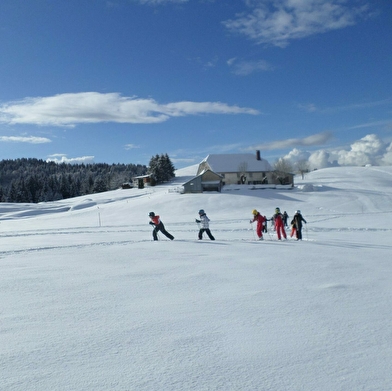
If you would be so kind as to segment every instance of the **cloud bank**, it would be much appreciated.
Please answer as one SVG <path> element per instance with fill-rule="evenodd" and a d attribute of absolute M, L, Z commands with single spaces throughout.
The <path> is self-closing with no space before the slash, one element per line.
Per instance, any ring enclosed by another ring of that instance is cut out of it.
<path fill-rule="evenodd" d="M 354 25 L 362 18 L 366 17 L 369 13 L 369 7 L 364 3 L 360 6 L 354 7 L 344 0 L 279 0 L 263 1 L 247 0 L 247 4 L 251 7 L 251 11 L 246 13 L 239 14 L 235 19 L 231 19 L 223 22 L 224 26 L 231 31 L 237 33 L 244 35 L 259 44 L 264 44 L 273 45 L 279 47 L 286 47 L 291 40 L 304 38 L 309 36 L 343 28 Z"/>
<path fill-rule="evenodd" d="M 311 152 L 307 151 L 302 151 L 296 148 L 283 157 L 293 163 L 301 160 L 308 160 L 310 169 L 317 169 L 338 166 L 358 166 L 373 165 L 377 166 L 382 165 L 392 165 L 392 143 L 386 143 L 380 139 L 376 134 L 370 134 L 352 143 L 349 148 L 345 149 L 341 148 L 333 149 L 324 149 Z"/>
<path fill-rule="evenodd" d="M 168 120 L 173 117 L 179 117 L 191 115 L 220 114 L 243 114 L 258 115 L 259 111 L 251 108 L 241 107 L 235 105 L 231 106 L 221 102 L 198 102 L 184 101 L 165 104 L 161 104 L 152 99 L 144 99 L 133 97 L 124 97 L 117 93 L 81 92 L 83 93 L 68 93 L 47 97 L 26 98 L 20 101 L 7 103 L 0 106 L 0 123 L 63 126 L 71 126 L 82 123 L 91 123 L 110 122 L 136 124 L 147 124 L 160 123 Z"/>

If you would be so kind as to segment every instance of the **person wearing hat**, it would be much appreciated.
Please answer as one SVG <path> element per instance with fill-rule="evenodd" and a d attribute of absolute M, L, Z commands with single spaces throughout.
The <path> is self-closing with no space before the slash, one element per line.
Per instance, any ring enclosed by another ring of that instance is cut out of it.
<path fill-rule="evenodd" d="M 287 236 L 284 227 L 283 221 L 283 217 L 280 211 L 280 208 L 276 208 L 275 210 L 275 214 L 273 216 L 275 227 L 276 233 L 277 231 L 278 240 L 281 240 L 282 235 L 286 240 L 287 238 Z"/>
<path fill-rule="evenodd" d="M 160 219 L 160 215 L 155 215 L 155 213 L 150 211 L 149 216 L 151 220 L 149 224 L 154 226 L 155 227 L 153 231 L 153 238 L 154 240 L 158 240 L 158 236 L 157 235 L 158 231 L 160 231 L 167 237 L 171 240 L 175 239 L 174 238 L 170 233 L 166 231 L 164 225 Z"/>
<path fill-rule="evenodd" d="M 261 215 L 255 208 L 253 211 L 252 209 L 253 220 L 250 220 L 250 223 L 257 222 L 256 230 L 256 234 L 257 234 L 259 240 L 263 240 L 263 233 L 262 235 L 263 228 L 266 222 L 266 220 L 265 216 Z"/>
<path fill-rule="evenodd" d="M 300 210 L 296 210 L 292 222 L 291 220 L 291 224 L 293 228 L 292 235 L 290 236 L 293 236 L 293 231 L 295 232 L 297 240 L 302 240 L 302 222 L 307 223 L 305 219 L 303 217 Z"/>
<path fill-rule="evenodd" d="M 214 236 L 212 235 L 210 230 L 209 228 L 209 224 L 210 220 L 203 209 L 199 209 L 199 219 L 195 219 L 195 220 L 200 226 L 198 237 L 199 240 L 202 240 L 203 234 L 205 231 L 210 239 L 211 240 L 215 240 Z"/>

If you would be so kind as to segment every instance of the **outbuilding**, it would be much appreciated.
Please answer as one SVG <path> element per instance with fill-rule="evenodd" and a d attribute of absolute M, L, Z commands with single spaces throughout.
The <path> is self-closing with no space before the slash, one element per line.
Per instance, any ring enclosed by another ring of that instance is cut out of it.
<path fill-rule="evenodd" d="M 187 182 L 183 184 L 184 193 L 201 193 L 205 191 L 215 191 L 220 192 L 222 187 L 222 177 L 218 174 L 210 170 L 207 170 L 202 172 L 198 175 Z"/>
<path fill-rule="evenodd" d="M 132 178 L 133 180 L 133 186 L 139 188 L 137 189 L 142 189 L 146 186 L 149 186 L 153 184 L 151 176 L 148 173 L 147 175 L 137 176 Z"/>

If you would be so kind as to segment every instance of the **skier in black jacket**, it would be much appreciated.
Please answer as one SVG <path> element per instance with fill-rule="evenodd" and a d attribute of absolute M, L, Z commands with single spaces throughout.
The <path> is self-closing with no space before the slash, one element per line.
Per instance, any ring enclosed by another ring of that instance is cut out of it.
<path fill-rule="evenodd" d="M 300 210 L 297 210 L 291 222 L 291 224 L 295 230 L 297 240 L 302 240 L 302 222 L 307 223 L 306 221 L 301 214 Z"/>

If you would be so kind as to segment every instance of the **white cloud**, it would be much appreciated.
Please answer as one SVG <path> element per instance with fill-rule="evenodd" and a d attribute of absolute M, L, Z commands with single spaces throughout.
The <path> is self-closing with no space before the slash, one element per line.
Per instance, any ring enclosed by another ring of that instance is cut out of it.
<path fill-rule="evenodd" d="M 293 150 L 289 152 L 285 157 L 284 155 L 284 159 L 288 160 L 293 163 L 304 160 L 308 160 L 310 156 L 310 153 L 306 151 L 302 151 L 296 148 L 293 149 Z"/>
<path fill-rule="evenodd" d="M 332 132 L 323 132 L 303 138 L 295 138 L 277 141 L 269 143 L 259 144 L 248 149 L 255 150 L 270 150 L 285 149 L 294 147 L 305 146 L 313 146 L 320 145 L 324 144 L 332 138 Z"/>
<path fill-rule="evenodd" d="M 231 59 L 227 61 L 228 65 L 233 67 L 233 73 L 237 75 L 244 76 L 251 74 L 255 72 L 262 72 L 269 71 L 273 70 L 273 68 L 268 62 L 264 60 L 254 61 L 242 61 L 236 62 L 235 59 Z"/>
<path fill-rule="evenodd" d="M 56 126 L 73 126 L 78 123 L 88 123 L 111 122 L 136 124 L 164 122 L 173 117 L 208 114 L 248 114 L 255 115 L 260 114 L 257 110 L 245 107 L 231 106 L 221 102 L 194 102 L 188 101 L 160 104 L 152 99 L 142 99 L 134 97 L 124 97 L 117 93 L 82 92 L 84 93 L 69 93 L 46 97 L 27 98 L 20 101 L 7 103 L 0 106 L 0 123 L 17 124 L 51 125 Z"/>
<path fill-rule="evenodd" d="M 0 142 L 24 143 L 37 144 L 50 143 L 51 141 L 50 139 L 42 137 L 37 137 L 31 136 L 27 137 L 15 136 L 0 136 Z"/>
<path fill-rule="evenodd" d="M 337 152 L 339 165 L 347 165 L 360 166 L 368 164 L 379 165 L 386 151 L 385 143 L 374 134 L 370 134 L 351 144 L 351 148 L 349 151 L 343 150 Z"/>
<path fill-rule="evenodd" d="M 126 144 L 125 147 L 126 150 L 136 149 L 140 148 L 140 146 L 133 144 Z"/>
<path fill-rule="evenodd" d="M 70 164 L 89 164 L 94 163 L 94 156 L 87 156 L 72 158 L 68 158 L 67 155 L 63 154 L 54 154 L 49 156 L 46 160 L 48 162 L 54 162 L 59 164 L 63 163 Z"/>
<path fill-rule="evenodd" d="M 186 163 L 191 164 L 195 163 L 195 159 L 193 158 L 177 158 L 173 157 L 175 158 L 171 158 L 171 161 L 174 163 Z"/>
<path fill-rule="evenodd" d="M 232 58 L 231 57 L 228 61 L 227 59 L 227 64 L 228 66 L 232 66 L 237 59 L 236 57 Z"/>
<path fill-rule="evenodd" d="M 298 108 L 305 111 L 312 112 L 316 112 L 324 114 L 328 114 L 342 112 L 346 111 L 361 110 L 372 108 L 380 106 L 390 106 L 392 103 L 392 99 L 388 98 L 388 99 L 367 102 L 348 104 L 348 105 L 332 107 L 323 107 L 325 108 L 318 107 L 313 103 L 308 103 L 304 104 L 302 103 L 298 104 Z M 384 121 L 379 121 L 379 123 L 372 123 L 356 126 L 349 128 L 350 129 L 354 129 L 362 127 L 372 126 L 377 125 L 384 122 L 391 123 L 391 121 L 386 120 Z"/>
<path fill-rule="evenodd" d="M 365 128 L 369 128 L 380 127 L 380 126 L 390 130 L 392 129 L 392 120 L 388 119 L 390 120 L 383 120 L 372 122 L 362 124 L 354 126 L 348 128 L 348 130 L 358 129 Z"/>
<path fill-rule="evenodd" d="M 248 108 L 244 108 L 237 106 L 230 106 L 224 103 L 218 102 L 195 102 L 185 101 L 183 102 L 170 103 L 168 104 L 159 106 L 158 110 L 165 113 L 165 115 L 174 117 L 179 116 L 191 115 L 208 114 L 248 114 L 255 115 L 259 114 L 259 111 L 254 109 Z"/>
<path fill-rule="evenodd" d="M 230 30 L 244 35 L 260 44 L 269 44 L 280 47 L 286 47 L 290 40 L 299 39 L 309 36 L 343 28 L 356 24 L 361 17 L 365 17 L 368 12 L 368 5 L 364 5 L 356 7 L 350 6 L 346 0 L 273 0 L 268 2 L 247 1 L 247 4 L 253 8 L 251 12 L 238 15 L 235 19 L 224 21 L 223 24 Z"/>
<path fill-rule="evenodd" d="M 310 112 L 314 112 L 318 111 L 318 110 L 315 104 L 311 103 L 306 103 L 308 104 L 300 104 L 299 103 L 298 108 L 304 111 Z"/>
<path fill-rule="evenodd" d="M 331 162 L 331 156 L 329 152 L 325 150 L 321 150 L 314 152 L 310 155 L 308 160 L 309 162 L 310 168 L 311 170 L 325 168 L 337 165 L 337 162 Z"/>
<path fill-rule="evenodd" d="M 382 159 L 382 164 L 385 165 L 392 165 L 392 143 L 390 143 L 388 147 L 387 146 L 386 151 Z"/>

